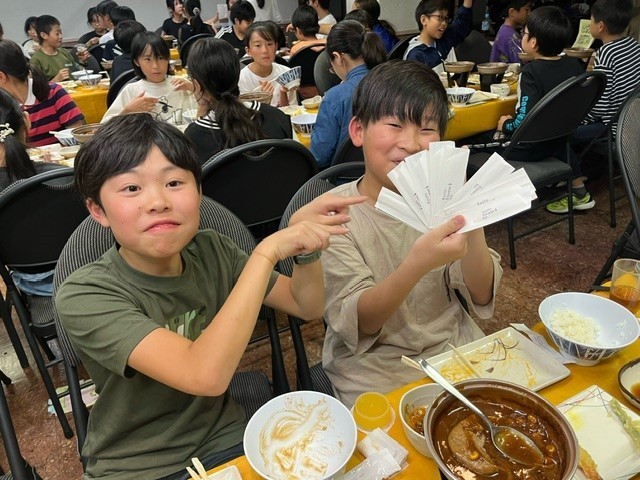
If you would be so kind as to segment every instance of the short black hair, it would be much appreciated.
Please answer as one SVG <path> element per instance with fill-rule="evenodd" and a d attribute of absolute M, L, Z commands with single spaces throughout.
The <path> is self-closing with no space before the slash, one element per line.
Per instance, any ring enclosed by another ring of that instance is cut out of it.
<path fill-rule="evenodd" d="M 518 11 L 527 5 L 532 3 L 533 0 L 504 0 L 501 4 L 500 9 L 501 7 L 500 14 L 505 18 L 506 18 L 510 9 L 512 8 Z"/>
<path fill-rule="evenodd" d="M 298 28 L 301 30 L 305 37 L 314 37 L 319 31 L 318 16 L 316 10 L 310 6 L 306 5 L 303 5 L 296 8 L 291 17 L 291 23 L 294 28 Z"/>
<path fill-rule="evenodd" d="M 374 24 L 378 23 L 379 18 L 381 13 L 381 9 L 380 5 L 377 0 L 359 0 L 358 4 L 360 9 L 365 11 L 373 18 Z"/>
<path fill-rule="evenodd" d="M 248 1 L 244 0 L 240 0 L 234 4 L 231 8 L 229 12 L 229 18 L 231 23 L 235 23 L 235 20 L 242 21 L 246 21 L 253 22 L 255 18 L 256 14 L 255 10 L 252 4 Z"/>
<path fill-rule="evenodd" d="M 94 17 L 98 16 L 98 12 L 96 7 L 90 7 L 87 11 L 87 22 L 90 26 L 93 22 Z"/>
<path fill-rule="evenodd" d="M 536 39 L 538 51 L 542 56 L 555 56 L 560 54 L 564 49 L 570 45 L 573 37 L 573 29 L 570 20 L 563 10 L 555 6 L 544 6 L 536 9 L 529 15 L 526 25 L 529 37 Z"/>
<path fill-rule="evenodd" d="M 182 169 L 192 172 L 199 187 L 202 175 L 194 144 L 175 127 L 166 122 L 154 119 L 148 112 L 115 116 L 98 129 L 93 138 L 84 144 L 75 159 L 75 185 L 84 198 L 92 200 L 101 206 L 100 191 L 105 182 L 115 176 L 127 172 L 143 163 L 155 145 L 171 163 Z"/>
<path fill-rule="evenodd" d="M 328 10 L 330 6 L 330 0 L 318 0 L 318 2 L 322 9 Z"/>
<path fill-rule="evenodd" d="M 110 17 L 111 10 L 119 5 L 113 0 L 102 0 L 97 4 L 96 9 L 98 15 L 103 16 L 108 16 Z"/>
<path fill-rule="evenodd" d="M 115 28 L 121 21 L 130 20 L 136 20 L 135 13 L 130 7 L 126 6 L 117 6 L 111 10 L 110 15 L 111 20 Z"/>
<path fill-rule="evenodd" d="M 258 34 L 258 36 L 265 40 L 272 41 L 278 44 L 278 34 L 271 22 L 263 21 L 252 23 L 248 29 L 245 35 L 245 45 L 248 47 L 250 44 L 251 38 L 254 33 Z"/>
<path fill-rule="evenodd" d="M 24 26 L 24 31 L 28 36 L 28 32 L 32 27 L 35 28 L 36 22 L 38 17 L 34 16 L 29 16 L 26 20 Z"/>
<path fill-rule="evenodd" d="M 131 58 L 134 71 L 138 77 L 144 79 L 145 76 L 140 67 L 136 63 L 137 59 L 144 54 L 147 46 L 151 46 L 151 54 L 157 58 L 170 59 L 170 51 L 169 47 L 159 34 L 151 32 L 143 32 L 135 35 L 131 44 Z"/>
<path fill-rule="evenodd" d="M 422 25 L 421 18 L 424 15 L 429 15 L 435 12 L 444 11 L 449 12 L 448 4 L 447 0 L 421 0 L 416 8 L 415 14 L 415 18 L 419 29 L 421 31 L 423 27 Z"/>
<path fill-rule="evenodd" d="M 119 46 L 123 53 L 131 53 L 131 49 L 133 40 L 137 34 L 146 32 L 146 28 L 139 22 L 132 20 L 126 20 L 118 23 L 114 30 L 114 39 L 117 45 Z"/>
<path fill-rule="evenodd" d="M 597 0 L 591 8 L 591 15 L 596 22 L 603 22 L 609 34 L 615 35 L 624 33 L 630 23 L 632 16 L 633 5 L 632 0 Z"/>
<path fill-rule="evenodd" d="M 388 116 L 396 117 L 402 122 L 408 122 L 417 125 L 422 125 L 424 121 L 436 121 L 440 135 L 444 134 L 448 117 L 448 102 L 445 90 L 439 77 L 425 64 L 415 61 L 394 59 L 379 65 L 370 71 L 358 85 L 353 97 L 353 116 L 359 119 L 364 126 Z"/>
<path fill-rule="evenodd" d="M 172 11 L 174 11 L 175 7 L 175 0 L 166 0 L 166 7 Z M 180 3 L 183 4 L 183 0 L 179 0 Z"/>
<path fill-rule="evenodd" d="M 44 33 L 48 35 L 55 26 L 60 26 L 60 22 L 57 18 L 50 15 L 44 15 L 37 17 L 36 25 L 35 25 L 38 36 L 38 40 L 41 45 L 44 40 L 41 34 Z"/>
<path fill-rule="evenodd" d="M 360 9 L 356 9 L 349 12 L 344 16 L 343 20 L 351 20 L 356 21 L 360 23 L 364 26 L 367 31 L 372 31 L 375 25 L 370 15 L 364 10 Z"/>

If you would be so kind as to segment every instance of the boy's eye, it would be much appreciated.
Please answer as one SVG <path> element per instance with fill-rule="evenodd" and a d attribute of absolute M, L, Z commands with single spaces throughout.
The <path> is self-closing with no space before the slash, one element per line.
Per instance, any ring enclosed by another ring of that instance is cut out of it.
<path fill-rule="evenodd" d="M 124 191 L 129 192 L 137 192 L 139 189 L 140 188 L 136 185 L 129 185 L 124 188 Z"/>
<path fill-rule="evenodd" d="M 170 187 L 176 187 L 182 185 L 182 181 L 178 180 L 173 180 L 167 183 L 169 184 L 166 184 Z"/>

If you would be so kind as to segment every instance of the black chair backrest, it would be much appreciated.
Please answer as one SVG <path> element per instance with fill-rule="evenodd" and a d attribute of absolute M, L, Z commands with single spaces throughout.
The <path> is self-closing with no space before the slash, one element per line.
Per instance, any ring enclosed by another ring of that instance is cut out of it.
<path fill-rule="evenodd" d="M 623 107 L 618 120 L 617 132 L 615 141 L 616 147 L 616 152 L 622 176 L 632 213 L 632 220 L 634 224 L 636 235 L 640 235 L 640 215 L 637 202 L 640 195 L 640 89 L 635 89 L 632 95 L 628 97 Z"/>
<path fill-rule="evenodd" d="M 362 147 L 356 147 L 351 140 L 351 139 L 348 135 L 338 148 L 332 160 L 331 165 L 332 166 L 348 162 L 364 162 L 364 157 Z"/>
<path fill-rule="evenodd" d="M 412 37 L 408 37 L 399 41 L 391 50 L 388 54 L 388 60 L 395 59 L 403 59 L 406 50 L 410 41 L 411 41 Z"/>
<path fill-rule="evenodd" d="M 198 40 L 202 38 L 207 38 L 215 36 L 209 33 L 199 33 L 201 34 L 194 35 L 190 37 L 181 45 L 180 50 L 180 59 L 182 63 L 183 67 L 188 65 L 188 57 L 189 51 L 193 44 Z"/>
<path fill-rule="evenodd" d="M 266 224 L 280 219 L 289 201 L 300 187 L 317 172 L 317 163 L 309 150 L 299 143 L 290 139 L 267 139 L 248 143 L 224 151 L 211 158 L 203 167 L 203 177 L 202 186 L 203 194 L 217 201 L 232 211 L 249 227 Z"/>
<path fill-rule="evenodd" d="M 97 45 L 92 46 L 88 51 L 98 63 L 102 61 L 104 52 L 104 46 L 102 45 L 97 44 Z"/>
<path fill-rule="evenodd" d="M 317 58 L 324 51 L 324 45 L 320 43 L 315 45 L 310 45 L 303 48 L 290 58 L 288 63 L 291 68 L 298 66 L 300 66 L 302 71 L 301 74 L 301 86 L 306 86 L 315 85 L 314 69 Z M 317 51 L 313 48 L 317 48 L 321 45 L 323 48 Z"/>
<path fill-rule="evenodd" d="M 322 95 L 332 87 L 339 84 L 341 80 L 336 74 L 329 71 L 330 65 L 330 58 L 328 53 L 326 50 L 317 56 L 314 66 L 314 81 L 319 94 Z"/>
<path fill-rule="evenodd" d="M 115 79 L 111 83 L 108 91 L 106 100 L 108 109 L 117 97 L 121 89 L 127 84 L 136 80 L 137 80 L 135 70 L 131 69 L 122 73 Z"/>
<path fill-rule="evenodd" d="M 606 76 L 603 72 L 593 71 L 569 79 L 559 85 L 545 95 L 529 112 L 522 123 L 516 130 L 503 154 L 504 158 L 509 158 L 509 153 L 516 145 L 549 141 L 565 137 L 572 133 L 581 123 L 593 105 L 604 89 L 606 84 Z"/>
<path fill-rule="evenodd" d="M 64 168 L 48 171 L 14 183 L 5 189 L 0 196 L 0 224 L 6 234 L 0 236 L 0 263 L 12 268 L 17 268 L 27 271 L 45 271 L 53 268 L 68 238 L 88 214 L 84 201 L 74 187 L 74 173 L 72 169 Z"/>
<path fill-rule="evenodd" d="M 455 52 L 457 60 L 462 61 L 471 61 L 476 64 L 489 62 L 492 47 L 489 41 L 483 34 L 477 31 L 473 30 L 462 42 L 455 47 Z"/>

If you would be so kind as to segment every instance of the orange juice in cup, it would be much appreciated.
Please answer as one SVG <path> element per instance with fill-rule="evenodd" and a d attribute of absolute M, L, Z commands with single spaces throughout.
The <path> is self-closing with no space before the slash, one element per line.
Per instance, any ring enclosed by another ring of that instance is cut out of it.
<path fill-rule="evenodd" d="M 391 407 L 387 398 L 383 395 L 377 392 L 365 392 L 356 399 L 353 409 L 353 415 L 357 425 L 362 430 L 371 431 L 377 428 L 385 428 L 389 423 L 392 417 Z"/>
<path fill-rule="evenodd" d="M 614 262 L 610 291 L 610 299 L 622 305 L 636 315 L 640 309 L 640 261 L 633 259 L 619 259 Z"/>
<path fill-rule="evenodd" d="M 298 138 L 299 142 L 307 148 L 310 149 L 311 143 L 311 134 L 309 133 L 298 133 Z"/>

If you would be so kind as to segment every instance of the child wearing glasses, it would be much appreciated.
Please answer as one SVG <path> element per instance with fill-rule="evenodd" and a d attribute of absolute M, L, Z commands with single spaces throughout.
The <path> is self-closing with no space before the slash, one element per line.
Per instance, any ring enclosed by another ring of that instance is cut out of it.
<path fill-rule="evenodd" d="M 102 124 L 117 115 L 138 112 L 150 112 L 157 118 L 173 124 L 181 124 L 183 111 L 197 108 L 193 93 L 193 85 L 186 79 L 167 75 L 170 55 L 169 48 L 160 35 L 148 32 L 136 34 L 131 45 L 131 60 L 135 71 L 140 80 L 127 84 L 122 88 L 102 119 Z"/>
<path fill-rule="evenodd" d="M 499 256 L 487 247 L 482 228 L 464 234 L 456 233 L 465 223 L 464 217 L 458 216 L 424 234 L 376 209 L 375 204 L 382 187 L 397 191 L 386 175 L 408 156 L 429 148 L 430 142 L 439 141 L 446 125 L 448 109 L 444 88 L 437 75 L 424 64 L 412 61 L 391 60 L 376 67 L 360 82 L 354 94 L 352 119 L 349 126 L 349 134 L 355 146 L 362 146 L 366 171 L 361 179 L 335 188 L 332 193 L 345 196 L 362 195 L 368 197 L 364 203 L 351 206 L 348 235 L 333 238 L 322 259 L 325 276 L 326 305 L 324 318 L 328 326 L 323 351 L 323 366 L 340 400 L 350 407 L 359 394 L 372 390 L 385 393 L 422 378 L 423 374 L 403 365 L 400 360 L 402 355 L 427 357 L 443 352 L 447 344 L 461 345 L 482 337 L 482 333 L 463 305 L 463 301 L 477 318 L 485 320 L 492 316 L 494 296 L 501 277 Z"/>
<path fill-rule="evenodd" d="M 521 29 L 526 22 L 531 8 L 531 0 L 506 0 L 503 14 L 505 18 L 503 25 L 499 29 L 492 47 L 490 59 L 491 62 L 520 63 L 520 59 L 518 53 L 522 52 L 521 42 L 522 38 Z"/>
<path fill-rule="evenodd" d="M 447 0 L 421 0 L 416 9 L 415 16 L 420 34 L 411 40 L 403 58 L 422 62 L 438 72 L 443 71 L 442 62 L 454 59 L 452 50 L 468 36 L 472 29 L 472 12 L 473 0 L 465 0 L 458 10 L 456 18 L 451 21 Z"/>
<path fill-rule="evenodd" d="M 87 461 L 84 478 L 149 479 L 189 479 L 184 468 L 196 455 L 208 469 L 243 454 L 242 439 L 246 424 L 244 411 L 227 390 L 253 331 L 262 303 L 307 320 L 320 317 L 323 307 L 323 278 L 319 252 L 327 248 L 331 238 L 347 233 L 348 206 L 361 200 L 322 195 L 295 213 L 288 227 L 262 240 L 249 256 L 227 237 L 212 230 L 200 230 L 201 172 L 193 144 L 174 127 L 142 112 L 113 118 L 80 150 L 75 163 L 75 182 L 94 220 L 113 231 L 115 243 L 100 259 L 71 273 L 57 291 L 56 306 L 60 318 L 100 394 L 91 411 L 86 440 L 81 453 Z M 273 270 L 277 262 L 292 256 L 297 262 L 290 278 Z"/>

